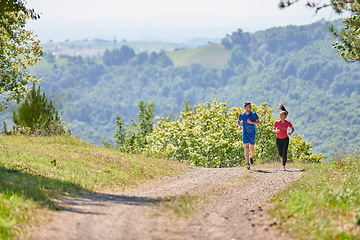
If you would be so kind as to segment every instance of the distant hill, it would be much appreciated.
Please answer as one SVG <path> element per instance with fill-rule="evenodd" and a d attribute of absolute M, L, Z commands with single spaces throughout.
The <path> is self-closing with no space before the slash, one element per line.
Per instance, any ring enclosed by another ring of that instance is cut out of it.
<path fill-rule="evenodd" d="M 220 44 L 209 44 L 204 46 L 195 48 L 175 51 L 167 52 L 167 54 L 173 62 L 175 66 L 187 66 L 193 64 L 201 64 L 206 67 L 219 68 L 224 67 L 229 59 L 230 59 L 231 51 L 226 48 Z"/>
<path fill-rule="evenodd" d="M 123 58 L 115 51 L 108 55 L 116 58 L 113 64 L 104 65 L 102 57 L 90 58 L 73 57 L 66 59 L 57 59 L 53 62 L 46 58 L 29 70 L 46 80 L 41 83 L 41 88 L 54 103 L 59 110 L 64 109 L 65 116 L 71 124 L 72 132 L 88 141 L 100 144 L 102 139 L 112 141 L 115 128 L 115 116 L 120 114 L 128 123 L 131 118 L 136 119 L 137 105 L 141 99 L 155 102 L 156 116 L 165 116 L 172 113 L 175 118 L 183 108 L 183 100 L 190 100 L 192 104 L 210 101 L 214 98 L 225 102 L 230 106 L 241 106 L 244 102 L 249 101 L 259 104 L 264 101 L 276 108 L 278 103 L 283 103 L 289 110 L 289 120 L 294 124 L 297 134 L 303 134 L 306 141 L 313 143 L 315 153 L 321 152 L 328 156 L 340 151 L 352 151 L 356 149 L 360 140 L 360 67 L 357 63 L 351 64 L 346 63 L 337 55 L 331 45 L 334 41 L 327 29 L 327 23 L 321 21 L 305 26 L 292 26 L 273 28 L 254 33 L 244 32 L 240 29 L 223 37 L 222 45 L 212 44 L 197 48 L 165 52 L 142 52 L 116 64 L 117 58 Z M 332 22 L 339 27 L 339 22 Z M 106 43 L 108 47 L 113 43 Z"/>
<path fill-rule="evenodd" d="M 82 41 L 74 41 L 54 42 L 50 42 L 41 44 L 44 52 L 51 52 L 58 55 L 61 54 L 67 54 L 70 56 L 77 56 L 79 55 L 85 57 L 89 56 L 90 57 L 96 56 L 97 57 L 101 57 L 106 49 L 113 50 L 111 49 L 119 48 L 124 45 L 127 45 L 133 49 L 137 53 L 142 51 L 151 52 L 169 51 L 173 51 L 176 49 L 183 49 L 193 47 L 187 44 L 174 43 L 153 41 L 126 41 L 125 39 L 121 39 L 116 41 L 110 41 L 99 39 L 89 40 L 85 39 Z"/>

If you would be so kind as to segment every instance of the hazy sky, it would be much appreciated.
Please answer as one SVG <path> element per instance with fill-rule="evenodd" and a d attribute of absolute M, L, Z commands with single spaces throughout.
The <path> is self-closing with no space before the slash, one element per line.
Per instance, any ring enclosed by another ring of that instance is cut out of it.
<path fill-rule="evenodd" d="M 326 9 L 315 16 L 314 11 L 305 6 L 307 0 L 303 0 L 289 8 L 283 9 L 278 8 L 279 0 L 28 0 L 28 8 L 34 8 L 36 12 L 42 14 L 40 20 L 28 22 L 27 27 L 36 32 L 42 41 L 54 40 L 59 41 L 65 38 L 74 39 L 91 39 L 96 38 L 109 39 L 118 38 L 169 41 L 185 41 L 184 39 L 200 37 L 215 38 L 220 38 L 240 28 L 246 31 L 252 32 L 269 28 L 290 25 L 298 25 L 309 24 L 321 19 L 332 20 L 340 17 L 332 13 L 331 9 Z"/>
<path fill-rule="evenodd" d="M 139 19 L 154 16 L 175 13 L 217 14 L 230 17 L 234 17 L 242 19 L 257 16 L 284 16 L 284 17 L 297 15 L 298 16 L 308 16 L 311 20 L 313 17 L 313 11 L 305 7 L 306 0 L 300 2 L 290 8 L 281 10 L 277 7 L 279 0 L 60 0 L 28 0 L 28 6 L 43 14 L 43 17 L 62 17 L 75 20 L 83 20 L 101 17 L 109 17 L 122 18 Z M 331 10 L 321 11 L 320 15 L 326 19 L 330 18 Z"/>

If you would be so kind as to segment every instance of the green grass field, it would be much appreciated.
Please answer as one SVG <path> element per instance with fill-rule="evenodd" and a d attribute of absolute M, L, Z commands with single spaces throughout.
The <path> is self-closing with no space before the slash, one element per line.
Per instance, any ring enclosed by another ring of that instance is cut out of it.
<path fill-rule="evenodd" d="M 332 162 L 327 164 L 312 164 L 304 165 L 306 171 L 300 180 L 297 181 L 284 191 L 273 197 L 272 201 L 277 205 L 271 212 L 271 214 L 275 219 L 281 229 L 292 235 L 296 239 L 305 240 L 332 239 L 330 240 L 360 239 L 360 155 L 356 154 L 339 157 Z"/>
<path fill-rule="evenodd" d="M 202 65 L 206 67 L 221 68 L 225 65 L 230 58 L 231 51 L 228 50 L 219 44 L 210 44 L 212 45 L 207 45 L 196 48 L 189 49 L 170 52 L 166 53 L 170 58 L 173 62 L 175 66 L 185 66 L 197 63 Z"/>
<path fill-rule="evenodd" d="M 28 70 L 30 74 L 35 76 L 40 75 L 49 74 L 51 73 L 54 66 L 56 64 L 57 68 L 58 67 L 64 66 L 68 64 L 68 59 L 67 59 L 61 58 L 63 59 L 55 59 L 55 62 L 52 63 L 47 60 L 48 59 L 43 59 L 39 61 L 34 65 L 28 68 Z"/>
<path fill-rule="evenodd" d="M 115 150 L 91 145 L 69 136 L 53 137 L 44 138 L 40 137 L 10 136 L 0 136 L 0 184 L 1 188 L 0 197 L 0 239 L 10 239 L 22 234 L 24 227 L 35 223 L 47 213 L 46 209 L 56 210 L 61 209 L 57 204 L 57 200 L 63 196 L 79 196 L 85 193 L 109 191 L 120 191 L 127 188 L 136 187 L 140 183 L 164 176 L 172 176 L 180 174 L 185 171 L 183 166 L 168 160 L 144 157 L 139 155 L 121 153 Z"/>

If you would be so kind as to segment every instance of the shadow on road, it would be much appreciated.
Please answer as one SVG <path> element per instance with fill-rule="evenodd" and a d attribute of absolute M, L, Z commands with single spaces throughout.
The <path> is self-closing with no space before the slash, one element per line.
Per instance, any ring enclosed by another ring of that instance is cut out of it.
<path fill-rule="evenodd" d="M 115 204 L 138 205 L 147 205 L 152 203 L 158 199 L 130 196 L 91 192 L 90 190 L 83 188 L 77 184 L 43 176 L 35 172 L 32 172 L 31 169 L 23 169 L 7 168 L 0 165 L 0 194 L 5 193 L 10 196 L 13 195 L 18 195 L 35 202 L 42 206 L 46 206 L 53 210 L 68 211 L 86 214 L 102 214 L 100 213 L 86 211 L 88 206 L 106 206 L 105 202 L 107 203 L 111 202 Z M 73 198 L 68 195 L 78 195 L 78 197 Z M 61 201 L 55 200 L 57 197 Z M 68 190 L 73 191 L 69 194 Z"/>
<path fill-rule="evenodd" d="M 132 196 L 120 195 L 100 193 L 96 193 L 89 195 L 85 195 L 78 198 L 67 198 L 62 201 L 62 204 L 65 205 L 63 210 L 73 212 L 85 214 L 94 214 L 103 215 L 103 213 L 99 213 L 86 211 L 87 208 L 91 206 L 97 206 L 101 207 L 104 206 L 108 206 L 109 203 L 114 204 L 121 204 L 135 206 L 141 206 L 153 204 L 154 202 L 160 200 L 157 198 L 140 197 Z M 81 209 L 77 207 L 81 205 Z"/>
<path fill-rule="evenodd" d="M 282 171 L 281 172 L 284 170 L 274 168 L 270 169 L 259 169 L 253 168 L 255 169 L 251 169 L 251 171 L 259 173 L 274 173 L 278 171 Z M 285 172 L 303 172 L 306 170 L 304 169 L 288 168 L 287 168 Z"/>

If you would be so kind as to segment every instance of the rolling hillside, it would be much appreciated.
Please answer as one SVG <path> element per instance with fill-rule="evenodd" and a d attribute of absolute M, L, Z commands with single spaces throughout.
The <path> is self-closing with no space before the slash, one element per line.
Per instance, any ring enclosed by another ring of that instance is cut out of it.
<path fill-rule="evenodd" d="M 42 89 L 59 110 L 64 109 L 65 119 L 69 121 L 73 133 L 90 142 L 101 144 L 102 140 L 112 141 L 115 128 L 115 116 L 120 115 L 127 122 L 135 118 L 138 111 L 137 104 L 142 100 L 155 102 L 156 116 L 167 116 L 170 112 L 176 118 L 184 107 L 183 100 L 190 100 L 192 105 L 210 101 L 215 97 L 219 101 L 226 102 L 228 106 L 240 106 L 248 100 L 258 105 L 265 100 L 272 107 L 276 107 L 278 103 L 282 103 L 289 108 L 289 120 L 294 124 L 297 134 L 303 134 L 306 141 L 313 143 L 314 153 L 322 153 L 329 156 L 342 151 L 350 152 L 356 149 L 360 140 L 360 123 L 359 118 L 360 100 L 360 68 L 357 63 L 351 64 L 345 63 L 335 52 L 331 45 L 334 41 L 323 21 L 304 26 L 290 26 L 270 29 L 255 33 L 247 33 L 239 30 L 224 38 L 221 45 L 207 45 L 199 48 L 163 53 L 150 52 L 138 54 L 119 65 L 105 65 L 101 57 L 93 58 L 81 58 L 57 59 L 52 63 L 45 59 L 29 71 L 45 79 L 41 84 Z"/>
<path fill-rule="evenodd" d="M 106 49 L 110 49 L 119 48 L 125 44 L 132 48 L 136 52 L 143 52 L 141 51 L 151 52 L 153 51 L 158 52 L 162 50 L 167 51 L 172 51 L 176 49 L 190 48 L 190 45 L 174 43 L 151 41 L 128 41 L 124 40 L 120 41 L 107 41 L 99 39 L 97 41 L 96 39 L 93 41 L 86 41 L 88 40 L 80 41 L 49 42 L 41 44 L 44 52 L 51 52 L 59 54 L 67 54 L 70 56 L 75 56 L 80 55 L 84 57 L 88 56 L 92 57 L 94 56 L 101 57 Z"/>
<path fill-rule="evenodd" d="M 224 67 L 229 59 L 230 59 L 231 51 L 227 50 L 225 47 L 220 44 L 211 44 L 200 47 L 182 50 L 177 51 L 167 52 L 167 54 L 173 62 L 175 66 L 188 66 L 192 64 L 200 64 L 206 67 L 215 68 L 220 68 Z"/>

